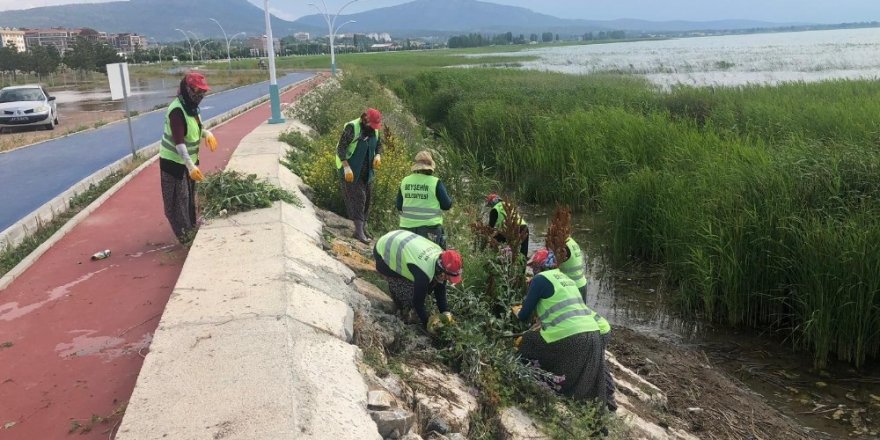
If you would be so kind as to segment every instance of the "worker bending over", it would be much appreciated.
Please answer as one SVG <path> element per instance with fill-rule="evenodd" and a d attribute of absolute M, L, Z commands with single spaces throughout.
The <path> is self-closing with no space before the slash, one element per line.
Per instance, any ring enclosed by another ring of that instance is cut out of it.
<path fill-rule="evenodd" d="M 486 206 L 490 207 L 489 218 L 488 225 L 498 231 L 494 237 L 495 240 L 501 243 L 507 243 L 515 241 L 510 237 L 506 237 L 502 232 L 508 214 L 507 213 L 503 201 L 497 193 L 491 193 L 486 198 Z M 524 259 L 528 257 L 529 231 L 527 222 L 523 219 L 521 215 L 517 215 L 517 221 L 519 228 L 518 232 L 521 238 L 520 247 L 520 252 Z"/>
<path fill-rule="evenodd" d="M 585 305 L 574 282 L 558 269 L 554 252 L 542 247 L 526 264 L 536 273 L 529 286 L 526 298 L 517 313 L 518 320 L 529 322 L 533 313 L 537 315 L 540 325 L 540 331 L 528 331 L 524 335 L 518 350 L 525 359 L 537 361 L 540 368 L 563 378 L 559 391 L 564 395 L 584 400 L 595 400 L 605 403 L 611 411 L 617 409 L 613 397 L 613 381 L 607 369 L 605 358 L 605 342 L 602 336 L 602 329 L 610 332 L 610 325 Z"/>
<path fill-rule="evenodd" d="M 425 297 L 429 291 L 433 292 L 439 310 L 451 322 L 451 314 L 448 309 L 446 290 L 446 281 L 456 284 L 461 281 L 462 260 L 460 254 L 454 250 L 444 250 L 437 244 L 412 232 L 403 230 L 392 230 L 378 239 L 373 251 L 377 271 L 386 278 L 394 301 L 403 313 L 412 307 L 420 319 L 423 328 L 427 327 L 428 317 L 425 307 Z"/>

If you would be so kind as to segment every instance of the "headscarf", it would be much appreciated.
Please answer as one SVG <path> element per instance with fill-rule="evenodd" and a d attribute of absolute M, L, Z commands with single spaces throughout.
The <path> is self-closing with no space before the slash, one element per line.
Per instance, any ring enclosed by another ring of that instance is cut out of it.
<path fill-rule="evenodd" d="M 186 78 L 181 80 L 178 94 L 183 108 L 189 116 L 194 117 L 198 116 L 200 112 L 199 105 L 204 95 L 196 97 L 192 96 L 186 82 Z"/>

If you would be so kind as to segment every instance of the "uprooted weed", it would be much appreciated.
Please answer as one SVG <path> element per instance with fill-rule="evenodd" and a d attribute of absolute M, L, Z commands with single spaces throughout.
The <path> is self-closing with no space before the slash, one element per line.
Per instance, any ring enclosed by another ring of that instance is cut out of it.
<path fill-rule="evenodd" d="M 278 187 L 264 180 L 258 180 L 255 174 L 246 175 L 236 171 L 222 171 L 207 176 L 204 182 L 200 184 L 201 210 L 204 218 L 214 218 L 224 214 L 228 215 L 271 206 L 272 202 L 280 200 L 302 208 L 302 203 L 294 193 Z"/>

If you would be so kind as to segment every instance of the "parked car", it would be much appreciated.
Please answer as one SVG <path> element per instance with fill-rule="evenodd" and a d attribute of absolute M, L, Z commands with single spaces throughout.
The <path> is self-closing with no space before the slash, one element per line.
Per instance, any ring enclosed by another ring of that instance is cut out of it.
<path fill-rule="evenodd" d="M 59 122 L 55 97 L 49 95 L 41 85 L 31 84 L 33 85 L 11 86 L 0 89 L 0 131 L 11 128 L 33 126 L 42 127 L 52 131 Z"/>

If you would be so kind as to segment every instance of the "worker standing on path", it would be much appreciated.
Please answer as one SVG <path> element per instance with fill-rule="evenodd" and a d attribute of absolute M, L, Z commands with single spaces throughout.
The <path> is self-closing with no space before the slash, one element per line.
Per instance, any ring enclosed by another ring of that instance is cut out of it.
<path fill-rule="evenodd" d="M 489 218 L 488 225 L 498 231 L 493 239 L 502 243 L 515 241 L 505 236 L 502 231 L 505 226 L 505 222 L 508 215 L 503 201 L 499 195 L 495 193 L 491 193 L 486 198 L 486 206 L 490 207 Z M 528 253 L 529 235 L 528 225 L 521 215 L 517 214 L 518 231 L 521 239 L 520 244 L 520 252 L 524 259 L 527 258 Z"/>
<path fill-rule="evenodd" d="M 445 233 L 442 226 L 443 222 L 443 211 L 449 210 L 452 206 L 452 200 L 440 179 L 433 175 L 435 168 L 435 163 L 429 151 L 421 151 L 415 155 L 414 163 L 411 168 L 412 173 L 404 178 L 401 182 L 396 201 L 397 208 L 400 213 L 400 228 L 413 232 L 438 244 L 442 249 L 446 249 Z"/>
<path fill-rule="evenodd" d="M 341 190 L 349 218 L 354 222 L 354 238 L 364 243 L 369 243 L 371 238 L 367 229 L 367 223 L 371 200 L 372 184 L 375 170 L 379 169 L 381 162 L 382 143 L 381 138 L 382 114 L 377 110 L 369 107 L 359 118 L 348 122 L 344 125 L 343 132 L 337 145 L 336 164 L 340 179 Z"/>
<path fill-rule="evenodd" d="M 609 323 L 600 324 L 595 313 L 585 305 L 573 281 L 558 269 L 554 253 L 550 249 L 542 248 L 535 253 L 527 264 L 535 273 L 522 306 L 515 312 L 519 320 L 527 322 L 535 312 L 540 322 L 540 330 L 524 332 L 519 348 L 521 355 L 526 359 L 537 361 L 540 368 L 562 378 L 562 382 L 558 384 L 560 393 L 577 399 L 602 401 L 612 411 L 616 409 L 613 397 L 613 382 L 607 368 L 601 328 Z"/>
<path fill-rule="evenodd" d="M 161 188 L 165 215 L 179 241 L 184 244 L 192 240 L 197 223 L 195 183 L 204 180 L 204 176 L 198 167 L 199 161 L 200 144 L 203 138 L 211 151 L 215 151 L 218 142 L 209 130 L 204 129 L 200 117 L 199 105 L 209 88 L 204 76 L 197 72 L 189 72 L 181 80 L 178 95 L 169 105 L 165 115 L 164 132 L 161 142 L 159 155 L 160 161 Z"/>
<path fill-rule="evenodd" d="M 454 250 L 444 250 L 437 244 L 412 232 L 403 230 L 392 230 L 378 239 L 373 251 L 377 271 L 387 279 L 393 300 L 405 314 L 410 308 L 414 309 L 425 329 L 428 323 L 428 317 L 425 307 L 425 298 L 429 291 L 433 292 L 439 311 L 446 316 L 447 322 L 452 320 L 447 304 L 446 287 L 447 281 L 456 284 L 461 281 L 462 261 L 460 254 Z"/>

